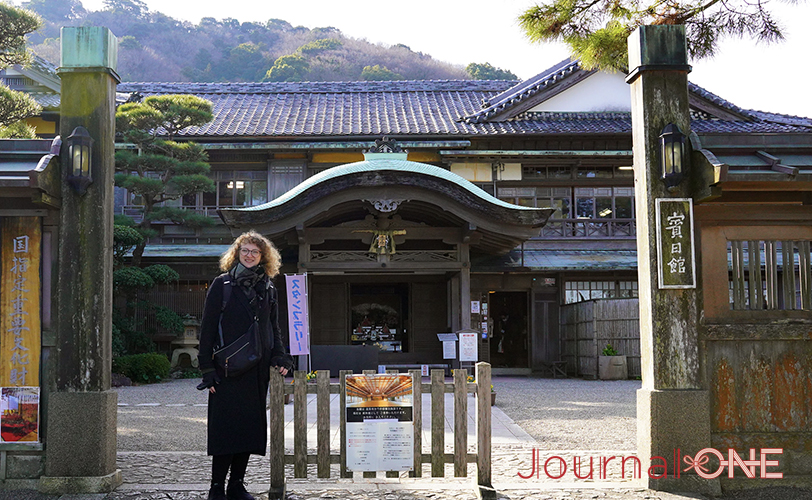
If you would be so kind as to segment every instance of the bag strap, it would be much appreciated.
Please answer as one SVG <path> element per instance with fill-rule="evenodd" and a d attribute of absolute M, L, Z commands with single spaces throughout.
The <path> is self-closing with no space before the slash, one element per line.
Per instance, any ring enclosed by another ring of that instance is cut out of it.
<path fill-rule="evenodd" d="M 223 298 L 221 306 L 221 310 L 219 319 L 218 323 L 219 341 L 220 341 L 219 345 L 220 347 L 224 346 L 223 332 L 222 327 L 222 319 L 223 313 L 229 300 L 231 296 L 233 284 L 231 280 L 223 280 Z"/>

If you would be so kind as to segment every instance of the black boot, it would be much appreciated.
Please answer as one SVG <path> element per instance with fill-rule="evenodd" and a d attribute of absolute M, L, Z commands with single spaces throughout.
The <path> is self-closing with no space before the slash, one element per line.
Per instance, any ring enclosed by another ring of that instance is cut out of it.
<path fill-rule="evenodd" d="M 227 500 L 255 500 L 254 497 L 247 492 L 243 479 L 233 479 L 229 479 L 227 490 Z"/>
<path fill-rule="evenodd" d="M 227 500 L 227 498 L 224 486 L 222 483 L 212 483 L 209 492 L 208 496 L 208 500 Z"/>

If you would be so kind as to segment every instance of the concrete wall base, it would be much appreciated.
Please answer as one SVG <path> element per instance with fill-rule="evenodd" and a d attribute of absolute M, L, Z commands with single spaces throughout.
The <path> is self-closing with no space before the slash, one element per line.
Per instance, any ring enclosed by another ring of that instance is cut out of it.
<path fill-rule="evenodd" d="M 38 491 L 42 493 L 51 495 L 64 494 L 84 494 L 107 493 L 111 492 L 116 488 L 121 485 L 123 481 L 121 471 L 117 469 L 113 472 L 104 476 L 88 477 L 71 476 L 69 477 L 54 477 L 44 476 L 39 479 L 38 487 Z"/>
<path fill-rule="evenodd" d="M 693 457 L 702 449 L 711 447 L 710 418 L 710 397 L 708 391 L 688 389 L 656 390 L 640 388 L 637 392 L 638 448 L 638 456 L 643 460 L 653 457 L 663 457 L 668 463 L 666 472 L 667 476 L 660 479 L 649 477 L 647 487 L 656 490 L 674 492 L 690 492 L 714 495 L 722 494 L 719 479 L 704 479 L 692 473 L 678 472 L 687 466 L 683 463 L 675 464 L 676 457 L 689 455 Z"/>

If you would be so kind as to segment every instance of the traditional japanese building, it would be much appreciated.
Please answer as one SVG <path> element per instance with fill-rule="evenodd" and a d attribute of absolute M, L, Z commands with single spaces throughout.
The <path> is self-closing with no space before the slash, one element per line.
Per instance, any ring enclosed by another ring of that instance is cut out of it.
<path fill-rule="evenodd" d="M 561 305 L 588 299 L 637 296 L 635 210 L 629 90 L 623 75 L 583 70 L 577 61 L 565 61 L 525 81 L 427 81 L 245 83 L 122 83 L 117 90 L 134 98 L 165 94 L 192 94 L 213 101 L 215 120 L 204 126 L 185 130 L 178 138 L 206 145 L 217 191 L 184 197 L 176 204 L 211 216 L 214 226 L 193 228 L 158 222 L 160 233 L 146 248 L 144 261 L 171 264 L 183 277 L 175 288 L 155 292 L 155 299 L 183 313 L 199 315 L 208 283 L 217 272 L 217 259 L 238 231 L 253 227 L 269 236 L 283 251 L 285 273 L 308 272 L 311 287 L 313 345 L 381 344 L 381 364 L 431 363 L 443 360 L 437 334 L 471 327 L 483 332 L 480 356 L 498 367 L 534 369 L 562 357 L 558 310 Z M 709 180 L 708 199 L 753 189 L 780 176 L 791 176 L 793 192 L 775 193 L 790 203 L 808 203 L 808 182 L 812 166 L 812 119 L 745 110 L 692 84 L 690 90 L 693 142 L 716 167 L 717 178 Z M 138 199 L 119 189 L 116 213 L 138 216 Z M 386 136 L 401 152 L 363 157 Z M 158 332 L 154 340 L 170 342 Z"/>

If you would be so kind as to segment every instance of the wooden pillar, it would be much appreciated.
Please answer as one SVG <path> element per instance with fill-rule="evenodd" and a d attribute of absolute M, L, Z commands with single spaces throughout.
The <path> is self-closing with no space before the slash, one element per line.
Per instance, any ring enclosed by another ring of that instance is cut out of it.
<path fill-rule="evenodd" d="M 460 260 L 463 266 L 460 272 L 459 288 L 460 292 L 461 319 L 460 324 L 460 329 L 466 330 L 471 328 L 471 316 L 470 312 L 471 292 L 470 266 L 469 249 L 470 247 L 468 243 L 462 243 L 459 245 L 460 251 Z"/>
<path fill-rule="evenodd" d="M 698 288 L 670 289 L 659 288 L 658 274 L 663 267 L 657 252 L 656 200 L 664 198 L 690 198 L 691 175 L 688 150 L 683 157 L 688 173 L 680 185 L 669 190 L 660 179 L 659 137 L 667 124 L 675 124 L 687 136 L 690 132 L 687 53 L 684 26 L 640 26 L 629 37 L 629 65 L 631 72 L 627 80 L 631 87 L 639 288 L 642 388 L 638 391 L 638 457 L 673 457 L 679 448 L 684 456 L 710 446 L 710 416 L 708 392 L 701 389 L 698 331 L 698 312 L 701 296 Z M 713 493 L 719 491 L 718 482 L 704 480 L 693 474 L 678 474 L 678 465 L 670 466 L 664 478 L 647 478 L 649 487 L 662 490 Z"/>

